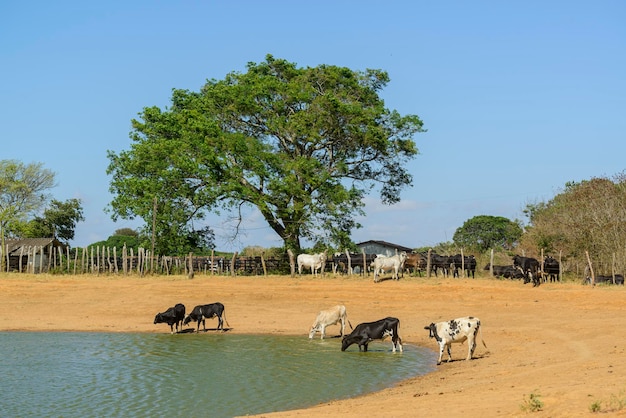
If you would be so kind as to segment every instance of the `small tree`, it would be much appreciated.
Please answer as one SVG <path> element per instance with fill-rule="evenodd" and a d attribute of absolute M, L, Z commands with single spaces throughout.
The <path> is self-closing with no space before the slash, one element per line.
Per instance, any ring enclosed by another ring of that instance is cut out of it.
<path fill-rule="evenodd" d="M 2 248 L 5 249 L 5 236 L 8 230 L 15 229 L 30 216 L 40 210 L 46 203 L 49 197 L 47 191 L 55 186 L 55 174 L 51 171 L 44 168 L 42 163 L 25 164 L 15 160 L 0 160 L 0 237 Z M 5 257 L 3 256 L 0 264 L 4 271 L 5 263 Z"/>
<path fill-rule="evenodd" d="M 80 221 L 84 221 L 83 210 L 80 199 L 70 199 L 64 202 L 56 200 L 52 200 L 49 207 L 45 209 L 42 217 L 36 217 L 24 225 L 24 236 L 32 238 L 43 237 L 55 237 L 66 243 L 74 238 L 76 225 Z"/>
<path fill-rule="evenodd" d="M 467 220 L 462 226 L 456 230 L 453 239 L 454 243 L 461 247 L 470 248 L 482 252 L 492 248 L 501 249 L 512 249 L 524 232 L 519 221 L 512 221 L 507 218 L 496 216 L 480 215 Z"/>

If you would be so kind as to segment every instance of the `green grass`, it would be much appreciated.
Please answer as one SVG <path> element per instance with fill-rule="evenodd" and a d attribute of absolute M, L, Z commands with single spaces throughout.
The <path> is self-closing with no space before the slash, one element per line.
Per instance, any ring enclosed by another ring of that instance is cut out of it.
<path fill-rule="evenodd" d="M 532 391 L 528 396 L 528 398 L 524 397 L 523 402 L 520 406 L 521 410 L 525 412 L 537 412 L 542 410 L 544 403 L 540 399 L 540 394 L 536 391 Z"/>

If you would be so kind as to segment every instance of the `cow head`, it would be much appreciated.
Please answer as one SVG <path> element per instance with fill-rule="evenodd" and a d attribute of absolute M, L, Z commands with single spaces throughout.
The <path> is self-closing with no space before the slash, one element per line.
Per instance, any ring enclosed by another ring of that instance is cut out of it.
<path fill-rule="evenodd" d="M 354 338 L 349 335 L 345 336 L 344 336 L 342 340 L 342 344 L 341 351 L 345 351 L 350 345 L 354 344 Z"/>
<path fill-rule="evenodd" d="M 438 336 L 436 324 L 435 323 L 431 323 L 431 324 L 425 327 L 424 328 L 424 329 L 429 331 L 429 338 L 434 338 L 438 341 L 441 341 L 441 338 Z"/>
<path fill-rule="evenodd" d="M 188 325 L 191 321 L 192 320 L 191 315 L 187 315 L 184 319 L 183 321 L 183 325 Z"/>
<path fill-rule="evenodd" d="M 164 322 L 161 313 L 157 313 L 154 320 L 154 324 L 160 323 Z"/>
<path fill-rule="evenodd" d="M 317 331 L 319 330 L 317 326 L 318 325 L 313 325 L 310 330 L 309 335 L 309 339 L 312 339 Z"/>

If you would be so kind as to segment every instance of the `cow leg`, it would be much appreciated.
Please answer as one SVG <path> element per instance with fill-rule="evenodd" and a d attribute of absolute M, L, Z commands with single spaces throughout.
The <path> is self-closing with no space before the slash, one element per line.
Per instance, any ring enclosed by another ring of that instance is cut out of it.
<path fill-rule="evenodd" d="M 438 358 L 437 365 L 440 365 L 442 361 L 443 351 L 444 353 L 444 348 L 445 344 L 443 342 L 441 343 L 440 344 L 439 356 Z"/>
<path fill-rule="evenodd" d="M 361 346 L 363 346 L 363 351 L 366 352 L 367 352 L 368 348 L 368 344 L 370 340 L 370 338 L 366 336 L 364 337 L 362 337 L 362 338 L 358 344 L 359 345 L 359 349 L 361 352 Z"/>
<path fill-rule="evenodd" d="M 468 341 L 468 355 L 466 359 L 467 360 L 471 360 L 473 356 L 476 346 L 475 338 L 472 338 L 471 341 Z"/>
<path fill-rule="evenodd" d="M 451 343 L 449 343 L 445 346 L 447 347 L 448 359 L 447 361 L 450 362 L 452 360 L 451 355 Z"/>
<path fill-rule="evenodd" d="M 342 338 L 344 336 L 345 328 L 345 319 L 343 318 L 340 319 L 341 323 L 341 334 Z"/>
<path fill-rule="evenodd" d="M 321 339 L 322 341 L 325 337 L 325 332 L 326 324 L 322 324 L 321 327 L 321 332 L 320 330 L 321 335 Z"/>
<path fill-rule="evenodd" d="M 221 316 L 220 315 L 216 316 L 218 317 L 218 330 L 223 330 L 223 321 Z"/>
<path fill-rule="evenodd" d="M 393 350 L 393 352 L 396 352 L 396 348 L 397 348 L 399 352 L 403 352 L 403 348 L 401 343 L 401 339 L 398 335 L 394 338 L 396 339 L 392 338 Z"/>

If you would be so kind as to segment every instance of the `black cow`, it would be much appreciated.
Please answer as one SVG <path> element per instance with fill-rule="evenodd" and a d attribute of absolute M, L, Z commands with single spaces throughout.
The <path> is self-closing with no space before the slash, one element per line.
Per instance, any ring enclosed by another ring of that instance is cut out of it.
<path fill-rule="evenodd" d="M 493 273 L 494 277 L 502 277 L 510 279 L 521 279 L 525 277 L 524 273 L 522 272 L 521 268 L 510 265 L 493 265 Z M 490 264 L 487 264 L 484 268 L 484 270 L 490 270 Z"/>
<path fill-rule="evenodd" d="M 165 312 L 157 313 L 154 320 L 154 324 L 161 323 L 166 323 L 170 326 L 172 335 L 174 332 L 174 324 L 176 327 L 176 332 L 178 332 L 179 322 L 181 325 L 181 331 L 182 329 L 182 323 L 185 316 L 185 307 L 182 303 L 178 303 L 173 307 L 168 308 Z"/>
<path fill-rule="evenodd" d="M 559 281 L 560 267 L 559 262 L 554 258 L 550 256 L 545 256 L 543 264 L 543 272 L 546 276 L 545 277 L 545 281 L 555 282 Z"/>
<path fill-rule="evenodd" d="M 448 276 L 450 265 L 450 257 L 440 255 L 435 253 L 431 253 L 431 270 L 437 277 L 437 270 L 441 269 L 444 277 Z"/>
<path fill-rule="evenodd" d="M 396 352 L 396 346 L 401 353 L 402 351 L 401 337 L 398 335 L 399 319 L 392 317 L 388 317 L 374 322 L 364 323 L 357 325 L 351 333 L 343 337 L 341 351 L 345 351 L 349 346 L 356 343 L 359 347 L 359 351 L 367 352 L 368 345 L 372 340 L 383 339 L 390 336 L 392 340 L 392 346 L 393 352 Z"/>
<path fill-rule="evenodd" d="M 451 266 L 453 270 L 453 277 L 459 277 L 459 269 L 464 268 L 467 272 L 467 277 L 475 277 L 476 264 L 476 260 L 473 255 L 467 256 L 462 256 L 461 254 L 457 254 L 448 258 Z"/>
<path fill-rule="evenodd" d="M 533 282 L 533 287 L 540 286 L 539 267 L 539 261 L 534 258 L 526 257 L 515 255 L 513 258 L 513 265 L 521 268 L 525 276 L 524 281 L 525 284 L 531 281 Z"/>
<path fill-rule="evenodd" d="M 611 275 L 597 275 L 599 276 L 595 276 L 595 283 L 598 284 L 598 283 L 613 284 L 613 276 Z M 624 285 L 624 276 L 621 274 L 616 274 L 615 277 L 615 284 L 620 285 Z M 591 279 L 592 278 L 588 277 L 586 279 L 586 283 L 589 284 L 591 283 Z"/>
<path fill-rule="evenodd" d="M 224 304 L 217 302 L 214 303 L 196 306 L 188 316 L 184 320 L 183 324 L 186 325 L 193 320 L 197 322 L 197 332 L 199 332 L 199 328 L 201 321 L 203 326 L 203 330 L 206 331 L 205 320 L 215 317 L 218 317 L 218 325 L 217 330 L 223 330 L 223 324 L 225 320 L 228 327 L 229 325 L 226 320 L 224 312 Z"/>

